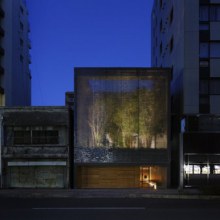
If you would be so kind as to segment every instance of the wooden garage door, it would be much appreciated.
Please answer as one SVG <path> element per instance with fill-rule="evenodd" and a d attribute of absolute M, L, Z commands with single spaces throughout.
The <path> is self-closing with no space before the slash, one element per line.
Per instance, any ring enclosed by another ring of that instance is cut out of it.
<path fill-rule="evenodd" d="M 77 172 L 77 188 L 136 188 L 140 187 L 140 169 L 138 166 L 130 167 L 104 167 L 95 166 L 91 167 L 78 167 Z"/>

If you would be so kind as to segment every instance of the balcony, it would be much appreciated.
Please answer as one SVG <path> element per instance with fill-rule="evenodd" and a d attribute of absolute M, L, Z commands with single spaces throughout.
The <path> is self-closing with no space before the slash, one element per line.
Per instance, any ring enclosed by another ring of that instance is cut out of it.
<path fill-rule="evenodd" d="M 4 73 L 4 69 L 1 65 L 0 67 L 0 75 L 3 75 Z"/>
<path fill-rule="evenodd" d="M 31 64 L 31 56 L 32 55 L 28 54 L 28 63 Z"/>
<path fill-rule="evenodd" d="M 28 32 L 30 32 L 30 23 L 28 22 L 27 28 L 28 26 Z"/>
<path fill-rule="evenodd" d="M 31 41 L 28 37 L 27 45 L 28 43 L 28 48 L 31 49 L 32 48 L 31 45 Z"/>
<path fill-rule="evenodd" d="M 32 76 L 30 68 L 28 72 L 28 74 L 31 81 L 32 77 Z"/>
<path fill-rule="evenodd" d="M 5 51 L 0 45 L 0 56 L 4 56 L 5 52 Z"/>
<path fill-rule="evenodd" d="M 0 26 L 0 36 L 3 37 L 4 37 L 5 33 L 4 29 Z"/>
<path fill-rule="evenodd" d="M 5 15 L 5 13 L 1 6 L 0 7 L 0 16 L 2 19 Z"/>
<path fill-rule="evenodd" d="M 0 94 L 4 94 L 4 89 L 1 85 L 0 88 Z"/>

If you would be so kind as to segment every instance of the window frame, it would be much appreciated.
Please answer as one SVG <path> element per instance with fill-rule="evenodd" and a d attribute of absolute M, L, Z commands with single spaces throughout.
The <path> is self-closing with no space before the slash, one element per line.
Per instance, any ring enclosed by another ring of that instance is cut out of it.
<path fill-rule="evenodd" d="M 13 144 L 14 146 L 18 146 L 25 145 L 25 146 L 29 145 L 33 146 L 46 145 L 59 145 L 59 129 L 44 129 L 28 128 L 24 127 L 26 128 L 18 127 L 20 128 L 14 128 L 13 131 Z M 39 135 L 36 134 L 40 133 L 39 134 Z M 19 134 L 20 132 L 20 136 Z M 22 134 L 23 132 L 23 136 Z M 26 136 L 25 134 L 26 132 Z"/>

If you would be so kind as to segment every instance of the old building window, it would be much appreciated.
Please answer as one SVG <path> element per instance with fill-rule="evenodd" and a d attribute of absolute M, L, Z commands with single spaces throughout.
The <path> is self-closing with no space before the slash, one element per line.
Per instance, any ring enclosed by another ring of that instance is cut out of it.
<path fill-rule="evenodd" d="M 54 130 L 33 130 L 32 133 L 32 143 L 35 144 L 58 144 L 58 131 Z"/>
<path fill-rule="evenodd" d="M 31 133 L 30 131 L 22 130 L 17 130 L 19 131 L 14 131 L 14 144 L 18 145 L 21 144 L 27 145 L 25 144 L 31 144 Z"/>
<path fill-rule="evenodd" d="M 59 134 L 58 130 L 32 130 L 30 127 L 28 131 L 27 128 L 19 128 L 18 130 L 14 130 L 14 134 L 13 143 L 15 145 L 31 145 L 48 144 L 59 144 Z"/>

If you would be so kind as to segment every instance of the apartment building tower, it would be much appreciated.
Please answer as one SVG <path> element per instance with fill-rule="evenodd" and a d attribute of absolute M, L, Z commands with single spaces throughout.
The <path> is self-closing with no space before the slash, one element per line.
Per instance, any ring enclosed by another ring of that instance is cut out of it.
<path fill-rule="evenodd" d="M 171 96 L 172 120 L 171 130 L 172 154 L 172 174 L 174 186 L 203 186 L 218 185 L 220 182 L 220 151 L 218 145 L 220 141 L 220 74 L 220 0 L 155 0 L 152 12 L 152 67 L 172 67 Z"/>
<path fill-rule="evenodd" d="M 31 74 L 29 69 L 29 65 L 31 62 L 29 51 L 31 45 L 29 37 L 29 33 L 30 29 L 28 19 L 28 12 L 26 6 L 25 0 L 1 0 L 0 3 L 0 106 L 26 106 L 31 104 Z"/>

